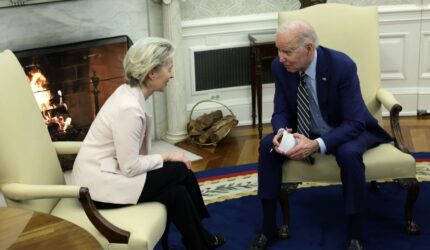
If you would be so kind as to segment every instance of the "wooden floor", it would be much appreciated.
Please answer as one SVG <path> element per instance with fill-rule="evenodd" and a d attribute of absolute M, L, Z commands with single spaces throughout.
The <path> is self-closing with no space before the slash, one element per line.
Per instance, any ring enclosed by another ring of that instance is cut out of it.
<path fill-rule="evenodd" d="M 202 146 L 196 145 L 188 141 L 179 142 L 176 145 L 186 150 L 194 153 L 204 158 L 193 163 L 193 167 L 194 171 L 198 171 L 210 169 L 249 163 L 253 163 L 257 162 L 258 156 L 258 147 L 259 143 L 258 134 L 258 130 L 252 126 L 240 126 L 233 129 L 226 138 L 219 142 L 217 146 Z M 418 119 L 415 117 L 401 117 L 400 121 L 405 143 L 411 152 L 430 152 L 430 118 L 427 117 Z M 263 128 L 263 136 L 272 132 L 270 124 L 265 124 Z M 388 118 L 384 118 L 384 128 L 390 131 Z"/>

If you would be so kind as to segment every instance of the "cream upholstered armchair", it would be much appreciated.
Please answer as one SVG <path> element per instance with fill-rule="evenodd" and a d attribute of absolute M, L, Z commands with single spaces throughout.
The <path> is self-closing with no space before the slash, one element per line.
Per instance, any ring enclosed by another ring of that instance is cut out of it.
<path fill-rule="evenodd" d="M 2 89 L 0 93 L 0 113 L 2 117 L 0 124 L 0 186 L 5 198 L 8 207 L 20 207 L 51 214 L 74 223 L 85 229 L 95 237 L 104 249 L 152 249 L 159 240 L 164 232 L 167 216 L 165 207 L 160 203 L 146 203 L 121 208 L 97 210 L 91 200 L 89 191 L 85 187 L 66 185 L 62 170 L 56 153 L 67 154 L 76 153 L 79 147 L 78 142 L 52 142 L 34 97 L 27 77 L 17 59 L 11 51 L 7 50 L 0 53 L 0 85 Z"/>
<path fill-rule="evenodd" d="M 315 29 L 319 37 L 319 41 L 321 45 L 344 52 L 352 58 L 357 64 L 362 94 L 368 109 L 382 124 L 381 104 L 390 112 L 390 118 L 392 134 L 395 139 L 393 144 L 384 144 L 369 150 L 363 156 L 366 169 L 366 178 L 371 184 L 372 189 L 377 189 L 376 180 L 394 180 L 399 182 L 402 187 L 408 189 L 405 209 L 406 221 L 406 230 L 408 234 L 418 234 L 420 230 L 413 220 L 413 206 L 419 192 L 419 186 L 416 176 L 416 166 L 414 158 L 409 154 L 407 149 L 403 144 L 402 134 L 399 125 L 399 113 L 402 109 L 401 105 L 396 101 L 392 94 L 381 88 L 380 75 L 378 16 L 376 7 L 357 7 L 340 4 L 332 4 L 328 3 L 313 6 L 299 10 L 282 12 L 278 13 L 278 24 L 282 23 L 288 19 L 300 19 L 308 21 Z M 334 156 L 328 155 L 314 154 L 315 164 L 310 166 L 302 161 L 287 160 L 283 165 L 282 182 L 280 196 L 285 225 L 289 225 L 289 216 L 288 197 L 297 187 L 298 183 L 308 182 L 327 183 L 340 183 L 340 171 Z"/>

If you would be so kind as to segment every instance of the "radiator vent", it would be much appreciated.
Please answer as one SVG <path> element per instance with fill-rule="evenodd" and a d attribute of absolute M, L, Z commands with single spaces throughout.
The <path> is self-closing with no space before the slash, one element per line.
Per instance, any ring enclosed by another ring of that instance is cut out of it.
<path fill-rule="evenodd" d="M 195 69 L 196 91 L 200 91 L 231 87 L 244 86 L 250 85 L 251 81 L 250 58 L 250 47 L 238 47 L 236 48 L 232 48 L 195 52 L 194 55 Z M 271 61 L 263 61 L 263 76 L 262 74 L 263 83 L 273 83 L 273 78 L 271 74 L 271 68 L 270 70 Z"/>

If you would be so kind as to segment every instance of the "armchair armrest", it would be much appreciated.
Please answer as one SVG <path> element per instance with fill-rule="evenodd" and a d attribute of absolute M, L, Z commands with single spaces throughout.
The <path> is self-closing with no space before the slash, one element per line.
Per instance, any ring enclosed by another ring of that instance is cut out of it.
<path fill-rule="evenodd" d="M 15 183 L 10 183 L 8 184 L 3 184 L 1 187 L 3 194 L 7 197 L 13 200 L 30 200 L 34 199 L 57 198 L 79 198 L 80 186 L 55 185 L 35 185 Z"/>
<path fill-rule="evenodd" d="M 80 147 L 82 143 L 81 141 L 55 141 L 57 142 L 53 142 L 54 147 L 58 155 L 77 154 L 79 151 Z"/>
<path fill-rule="evenodd" d="M 402 109 L 402 107 L 398 101 L 395 98 L 393 94 L 384 89 L 378 89 L 376 97 L 381 103 L 390 113 L 390 125 L 395 145 L 397 148 L 406 153 L 409 153 L 409 149 L 405 146 L 403 137 L 399 122 L 399 114 Z"/>
<path fill-rule="evenodd" d="M 387 110 L 391 111 L 394 106 L 397 105 L 401 106 L 400 104 L 395 98 L 393 94 L 385 89 L 381 88 L 377 90 L 377 98 L 381 103 Z"/>
<path fill-rule="evenodd" d="M 15 200 L 25 200 L 51 198 L 78 198 L 88 218 L 101 234 L 105 236 L 110 243 L 128 243 L 130 233 L 117 227 L 105 219 L 99 212 L 92 201 L 88 188 L 84 187 L 64 185 L 36 185 L 16 183 L 10 183 L 1 185 L 1 189 L 5 197 Z"/>

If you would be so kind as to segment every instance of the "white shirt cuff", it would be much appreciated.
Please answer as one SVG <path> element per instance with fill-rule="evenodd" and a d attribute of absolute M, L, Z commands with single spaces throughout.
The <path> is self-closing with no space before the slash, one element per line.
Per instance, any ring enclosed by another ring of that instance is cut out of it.
<path fill-rule="evenodd" d="M 321 154 L 325 154 L 326 152 L 326 146 L 324 142 L 321 138 L 317 138 L 316 141 L 318 142 L 319 146 L 319 151 Z"/>

